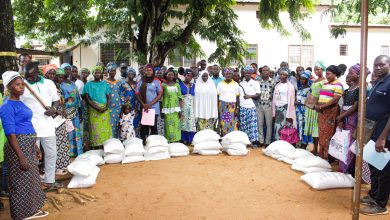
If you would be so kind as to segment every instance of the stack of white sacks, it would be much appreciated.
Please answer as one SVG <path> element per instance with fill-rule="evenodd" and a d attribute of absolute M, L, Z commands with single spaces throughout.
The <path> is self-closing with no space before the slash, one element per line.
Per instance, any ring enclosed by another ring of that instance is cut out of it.
<path fill-rule="evenodd" d="M 248 154 L 248 152 L 247 145 L 251 144 L 251 143 L 246 133 L 241 131 L 232 131 L 224 136 L 222 139 L 222 145 L 223 149 L 228 155 L 235 156 L 244 156 Z"/>
<path fill-rule="evenodd" d="M 122 159 L 122 164 L 130 163 L 139 162 L 145 161 L 144 154 L 146 152 L 144 148 L 142 139 L 136 138 L 131 138 L 124 141 L 123 144 L 125 148 L 124 153 L 125 156 L 123 160 Z"/>
<path fill-rule="evenodd" d="M 146 140 L 146 144 L 145 149 L 146 151 L 144 155 L 146 161 L 153 160 L 159 160 L 166 159 L 170 158 L 170 156 L 168 148 L 168 142 L 166 138 L 162 136 L 158 135 L 150 135 Z"/>
<path fill-rule="evenodd" d="M 124 147 L 122 143 L 119 139 L 111 138 L 110 138 L 103 143 L 104 151 L 104 159 L 105 163 L 111 164 L 116 163 L 120 163 L 124 159 L 124 155 L 125 151 Z"/>
<path fill-rule="evenodd" d="M 279 140 L 272 143 L 265 149 L 263 151 L 264 154 L 280 161 L 290 164 L 292 164 L 291 169 L 300 171 L 306 174 L 301 177 L 301 179 L 315 189 L 320 190 L 324 189 L 337 188 L 349 188 L 354 186 L 354 179 L 351 175 L 337 172 L 332 172 L 332 168 L 329 162 L 319 157 L 314 155 L 308 151 L 303 149 L 297 149 L 286 141 Z"/>
<path fill-rule="evenodd" d="M 194 153 L 202 155 L 217 155 L 221 153 L 222 146 L 219 142 L 220 137 L 215 131 L 207 129 L 206 129 L 196 133 L 193 139 L 193 143 L 194 147 L 193 152 Z"/>
<path fill-rule="evenodd" d="M 92 150 L 78 156 L 67 168 L 70 173 L 74 175 L 69 183 L 67 187 L 70 188 L 87 188 L 92 186 L 96 184 L 96 180 L 100 170 L 96 165 L 102 165 L 106 162 L 103 159 L 103 150 Z"/>
<path fill-rule="evenodd" d="M 173 157 L 177 157 L 188 156 L 189 154 L 189 148 L 185 145 L 181 143 L 170 143 L 168 147 L 170 156 Z"/>

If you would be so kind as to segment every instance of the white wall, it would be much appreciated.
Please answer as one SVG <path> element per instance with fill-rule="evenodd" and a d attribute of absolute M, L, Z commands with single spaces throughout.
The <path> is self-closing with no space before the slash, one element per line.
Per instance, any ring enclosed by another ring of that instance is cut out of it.
<path fill-rule="evenodd" d="M 75 65 L 79 68 L 88 68 L 90 69 L 96 65 L 96 64 L 99 60 L 99 44 L 93 44 L 87 47 L 83 46 L 79 46 L 73 50 L 73 65 Z"/>

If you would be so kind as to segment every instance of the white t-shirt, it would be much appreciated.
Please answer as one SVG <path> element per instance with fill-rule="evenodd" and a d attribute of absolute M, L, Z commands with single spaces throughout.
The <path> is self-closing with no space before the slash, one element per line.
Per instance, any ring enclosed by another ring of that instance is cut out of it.
<path fill-rule="evenodd" d="M 78 78 L 75 82 L 76 87 L 78 88 L 79 94 L 83 94 L 84 83 L 80 80 Z"/>
<path fill-rule="evenodd" d="M 248 99 L 244 99 L 244 95 L 253 95 L 260 94 L 260 84 L 255 81 L 251 79 L 248 81 L 245 80 L 240 83 L 240 107 L 248 108 L 252 108 L 255 107 L 255 106 L 254 102 L 252 98 Z"/>
<path fill-rule="evenodd" d="M 288 91 L 288 87 L 287 83 L 281 83 L 276 89 L 275 87 L 274 97 L 275 101 L 275 105 L 279 107 L 282 106 L 287 105 L 288 103 L 288 99 L 287 95 Z"/>
<path fill-rule="evenodd" d="M 217 92 L 219 96 L 219 100 L 223 101 L 224 102 L 228 102 L 232 103 L 233 101 L 235 104 L 236 100 L 236 97 L 239 96 L 239 87 L 238 83 L 233 80 L 229 83 L 226 83 L 226 81 L 223 81 L 218 84 L 217 88 Z"/>
<path fill-rule="evenodd" d="M 43 113 L 46 111 L 30 92 L 26 87 L 23 95 L 19 98 L 23 103 L 32 110 L 33 114 L 32 121 L 33 126 L 37 134 L 37 137 L 50 137 L 55 136 L 55 124 L 53 119 L 51 116 L 47 116 Z M 42 78 L 39 82 L 33 84 L 29 84 L 26 80 L 25 83 L 29 85 L 32 90 L 36 93 L 45 104 L 45 105 L 50 107 L 52 106 L 52 102 L 59 101 L 59 98 L 57 93 L 57 89 L 54 83 L 50 80 Z"/>

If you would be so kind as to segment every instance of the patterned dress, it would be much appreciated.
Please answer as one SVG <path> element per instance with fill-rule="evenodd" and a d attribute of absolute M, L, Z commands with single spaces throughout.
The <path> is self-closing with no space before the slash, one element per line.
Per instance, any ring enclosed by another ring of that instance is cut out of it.
<path fill-rule="evenodd" d="M 135 111 L 131 111 L 131 112 L 127 114 L 123 114 L 121 120 L 120 118 L 119 124 L 121 125 L 120 140 L 124 140 L 136 137 L 135 132 L 134 125 L 135 113 L 136 115 Z"/>
<path fill-rule="evenodd" d="M 195 84 L 190 84 L 190 88 L 182 82 L 179 82 L 180 88 L 181 88 L 182 98 L 183 103 L 181 111 L 182 111 L 181 124 L 181 137 L 183 142 L 188 143 L 192 143 L 193 138 L 196 132 L 196 124 L 194 112 L 194 102 L 195 88 Z"/>
<path fill-rule="evenodd" d="M 136 98 L 135 91 L 135 89 L 136 85 L 131 86 L 131 85 L 125 82 L 124 84 L 123 82 L 123 92 L 122 103 L 129 104 L 130 104 L 133 110 L 134 110 L 134 115 L 135 113 L 133 124 L 135 130 L 136 128 L 136 131 L 139 126 L 139 124 L 141 119 L 140 108 L 140 104 Z"/>
<path fill-rule="evenodd" d="M 318 129 L 318 112 L 314 110 L 307 107 L 306 106 L 305 115 L 305 120 L 304 134 L 308 139 L 312 138 L 316 138 L 319 136 Z M 311 95 L 312 95 L 316 98 L 320 97 L 319 96 L 319 91 L 325 81 L 325 80 L 311 84 Z"/>
<path fill-rule="evenodd" d="M 118 124 L 119 126 L 119 119 L 121 111 L 121 107 L 123 94 L 123 83 L 117 80 L 113 81 L 107 80 L 106 81 L 109 85 L 111 89 L 111 95 L 109 107 L 110 117 L 110 122 L 112 129 L 112 135 L 115 139 L 119 137 Z"/>
<path fill-rule="evenodd" d="M 310 141 L 304 133 L 305 125 L 305 112 L 307 108 L 306 107 L 304 104 L 307 97 L 308 93 L 310 93 L 311 88 L 309 86 L 308 88 L 300 87 L 301 88 L 297 91 L 296 100 L 299 104 L 298 103 L 296 107 L 297 117 L 297 125 L 298 129 L 299 139 L 302 144 L 306 144 Z"/>
<path fill-rule="evenodd" d="M 174 85 L 170 86 L 164 83 L 163 84 L 163 106 L 162 113 L 164 114 L 165 124 L 165 136 L 169 142 L 176 142 L 180 141 L 181 137 L 180 124 L 179 114 L 180 110 L 179 100 L 181 97 L 181 93 L 179 84 L 175 83 Z"/>
<path fill-rule="evenodd" d="M 238 130 L 238 117 L 236 113 L 235 112 L 236 107 L 236 103 L 232 102 L 226 102 L 220 101 L 218 105 L 219 106 L 220 114 L 219 121 L 220 119 L 221 131 L 221 136 L 223 136 L 231 132 L 231 131 L 235 131 Z"/>
<path fill-rule="evenodd" d="M 81 106 L 81 102 L 80 95 L 78 91 L 77 87 L 73 82 L 69 83 L 64 81 L 60 86 L 63 96 L 65 100 L 65 108 L 70 112 L 74 112 L 74 115 L 69 115 L 71 120 L 74 127 L 74 131 L 68 132 L 68 136 L 71 148 L 70 151 L 70 157 L 76 157 L 83 153 L 83 138 L 81 130 L 80 121 L 79 109 Z"/>

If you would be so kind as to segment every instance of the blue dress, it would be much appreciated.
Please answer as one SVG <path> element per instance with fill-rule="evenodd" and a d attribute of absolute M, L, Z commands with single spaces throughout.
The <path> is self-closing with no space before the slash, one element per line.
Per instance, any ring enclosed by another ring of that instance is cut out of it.
<path fill-rule="evenodd" d="M 118 131 L 119 125 L 119 121 L 120 117 L 123 93 L 123 84 L 122 82 L 117 80 L 113 81 L 106 80 L 111 89 L 110 100 L 109 108 L 110 116 L 110 122 L 112 129 L 112 134 L 113 138 L 118 138 L 119 136 L 119 129 Z"/>
<path fill-rule="evenodd" d="M 300 140 L 302 144 L 307 144 L 310 142 L 312 142 L 311 138 L 306 136 L 304 133 L 305 127 L 305 112 L 306 108 L 305 104 L 304 104 L 309 92 L 311 91 L 311 88 L 309 87 L 305 88 L 301 87 L 300 88 L 297 92 L 296 97 L 297 102 L 300 103 L 296 106 L 297 120 L 297 125 L 299 137 L 299 141 Z"/>
<path fill-rule="evenodd" d="M 195 89 L 195 85 L 193 82 L 189 87 L 182 82 L 179 82 L 180 87 L 182 95 L 182 105 L 181 114 L 182 112 L 181 121 L 181 137 L 183 142 L 186 143 L 192 143 L 193 138 L 196 132 L 196 124 L 194 110 L 194 101 Z"/>
<path fill-rule="evenodd" d="M 126 82 L 124 82 L 123 85 L 123 93 L 122 102 L 125 104 L 130 104 L 135 113 L 133 124 L 135 130 L 137 127 L 138 129 L 141 118 L 140 109 L 140 104 L 136 98 L 135 92 L 136 86 L 137 85 L 133 85 L 132 87 Z"/>

